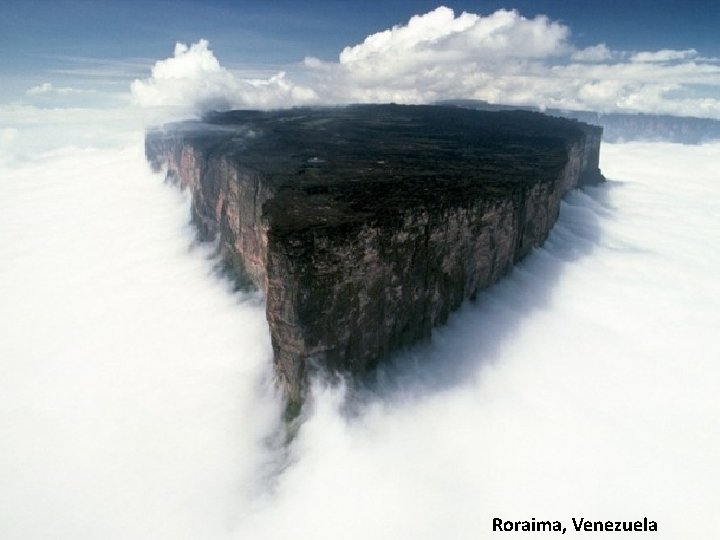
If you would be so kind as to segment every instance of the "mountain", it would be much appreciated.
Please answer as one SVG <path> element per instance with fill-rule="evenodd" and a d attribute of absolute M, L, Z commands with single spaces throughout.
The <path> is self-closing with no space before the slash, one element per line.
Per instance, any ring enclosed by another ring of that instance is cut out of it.
<path fill-rule="evenodd" d="M 292 408 L 297 408 L 305 394 L 308 373 L 314 369 L 353 375 L 365 373 L 394 351 L 430 336 L 432 328 L 445 322 L 449 313 L 506 273 L 511 266 L 544 241 L 558 216 L 561 197 L 571 188 L 603 180 L 598 167 L 601 128 L 527 111 L 478 111 L 449 106 L 362 105 L 339 108 L 305 108 L 277 111 L 234 111 L 210 114 L 202 121 L 170 124 L 146 133 L 146 156 L 156 171 L 166 167 L 168 177 L 191 191 L 193 220 L 203 240 L 218 239 L 222 256 L 238 282 L 264 291 L 277 375 Z"/>

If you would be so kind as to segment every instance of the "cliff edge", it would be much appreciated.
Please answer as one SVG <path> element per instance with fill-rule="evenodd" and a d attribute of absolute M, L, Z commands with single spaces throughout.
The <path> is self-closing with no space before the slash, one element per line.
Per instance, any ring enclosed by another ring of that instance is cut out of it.
<path fill-rule="evenodd" d="M 309 370 L 315 365 L 333 372 L 356 374 L 367 371 L 393 351 L 430 336 L 432 328 L 445 322 L 450 312 L 503 275 L 517 261 L 544 241 L 558 216 L 561 198 L 569 189 L 603 180 L 598 167 L 601 127 L 525 111 L 477 111 L 444 106 L 361 105 L 342 108 L 215 112 L 201 121 L 172 124 L 146 133 L 146 155 L 155 170 L 167 169 L 167 176 L 192 192 L 192 218 L 204 240 L 218 237 L 221 253 L 238 280 L 264 290 L 276 372 L 291 404 L 301 403 Z"/>

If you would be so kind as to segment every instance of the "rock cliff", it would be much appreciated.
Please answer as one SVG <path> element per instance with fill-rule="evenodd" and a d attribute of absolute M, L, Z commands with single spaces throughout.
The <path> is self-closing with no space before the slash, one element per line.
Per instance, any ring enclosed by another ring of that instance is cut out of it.
<path fill-rule="evenodd" d="M 151 165 L 192 192 L 192 217 L 203 239 L 218 238 L 222 254 L 238 281 L 264 290 L 277 374 L 291 404 L 301 403 L 308 371 L 315 365 L 333 372 L 356 374 L 369 370 L 391 352 L 430 336 L 431 330 L 480 289 L 498 280 L 512 265 L 545 240 L 558 215 L 561 196 L 574 187 L 603 180 L 598 168 L 601 128 L 525 111 L 488 112 L 437 106 L 366 105 L 340 108 L 214 113 L 200 122 L 184 122 L 147 132 L 146 153 Z"/>

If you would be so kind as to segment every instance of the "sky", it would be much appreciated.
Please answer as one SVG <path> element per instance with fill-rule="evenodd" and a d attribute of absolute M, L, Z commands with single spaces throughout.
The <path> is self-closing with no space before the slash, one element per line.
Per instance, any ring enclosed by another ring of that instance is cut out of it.
<path fill-rule="evenodd" d="M 240 1 L 118 2 L 3 0 L 0 15 L 0 52 L 3 56 L 0 104 L 53 107 L 125 105 L 128 100 L 145 107 L 169 106 L 182 116 L 218 106 L 218 96 L 225 96 L 226 106 L 259 108 L 370 101 L 425 102 L 446 98 L 475 98 L 489 101 L 587 110 L 648 112 L 720 118 L 720 47 L 715 37 L 720 5 L 712 0 L 670 1 L 591 1 L 523 0 L 513 3 L 482 1 L 447 2 L 443 4 L 425 1 Z M 205 42 L 213 57 L 236 81 L 218 73 L 175 71 L 167 76 L 195 85 L 192 76 L 205 78 L 207 86 L 203 95 L 182 95 L 159 86 L 155 96 L 127 94 L 133 80 L 156 82 L 150 72 L 156 62 L 174 57 L 177 42 L 189 46 Z M 395 27 L 401 30 L 381 44 L 366 39 Z M 275 92 L 275 96 L 259 98 L 247 82 Z M 424 18 L 422 23 L 410 25 L 412 17 Z M 479 20 L 461 20 L 464 12 Z M 516 10 L 512 17 L 499 10 Z M 342 53 L 355 48 L 355 55 Z"/>

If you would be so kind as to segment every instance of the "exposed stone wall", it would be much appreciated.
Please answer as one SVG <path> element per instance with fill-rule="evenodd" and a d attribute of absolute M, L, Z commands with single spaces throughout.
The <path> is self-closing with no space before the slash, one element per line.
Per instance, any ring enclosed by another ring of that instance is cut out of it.
<path fill-rule="evenodd" d="M 182 136 L 148 136 L 146 140 L 146 154 L 153 168 L 159 170 L 166 166 L 168 179 L 191 192 L 192 207 L 191 211 L 192 219 L 202 240 L 218 239 L 223 257 L 230 264 L 239 280 L 248 282 L 265 290 L 265 270 L 267 227 L 262 221 L 262 205 L 274 195 L 274 191 L 257 172 L 244 168 L 229 156 L 222 154 L 209 154 Z"/>
<path fill-rule="evenodd" d="M 433 328 L 446 322 L 448 315 L 479 290 L 495 282 L 519 260 L 545 241 L 558 216 L 561 198 L 570 189 L 593 177 L 584 173 L 597 169 L 596 157 L 587 158 L 585 140 L 569 147 L 567 164 L 554 181 L 519 188 L 509 196 L 467 202 L 465 206 L 437 209 L 420 209 L 400 216 L 393 222 L 334 230 L 318 228 L 280 234 L 270 230 L 268 248 L 267 314 L 272 336 L 278 373 L 292 399 L 300 400 L 308 363 L 339 371 L 363 373 L 393 351 L 429 337 Z"/>

